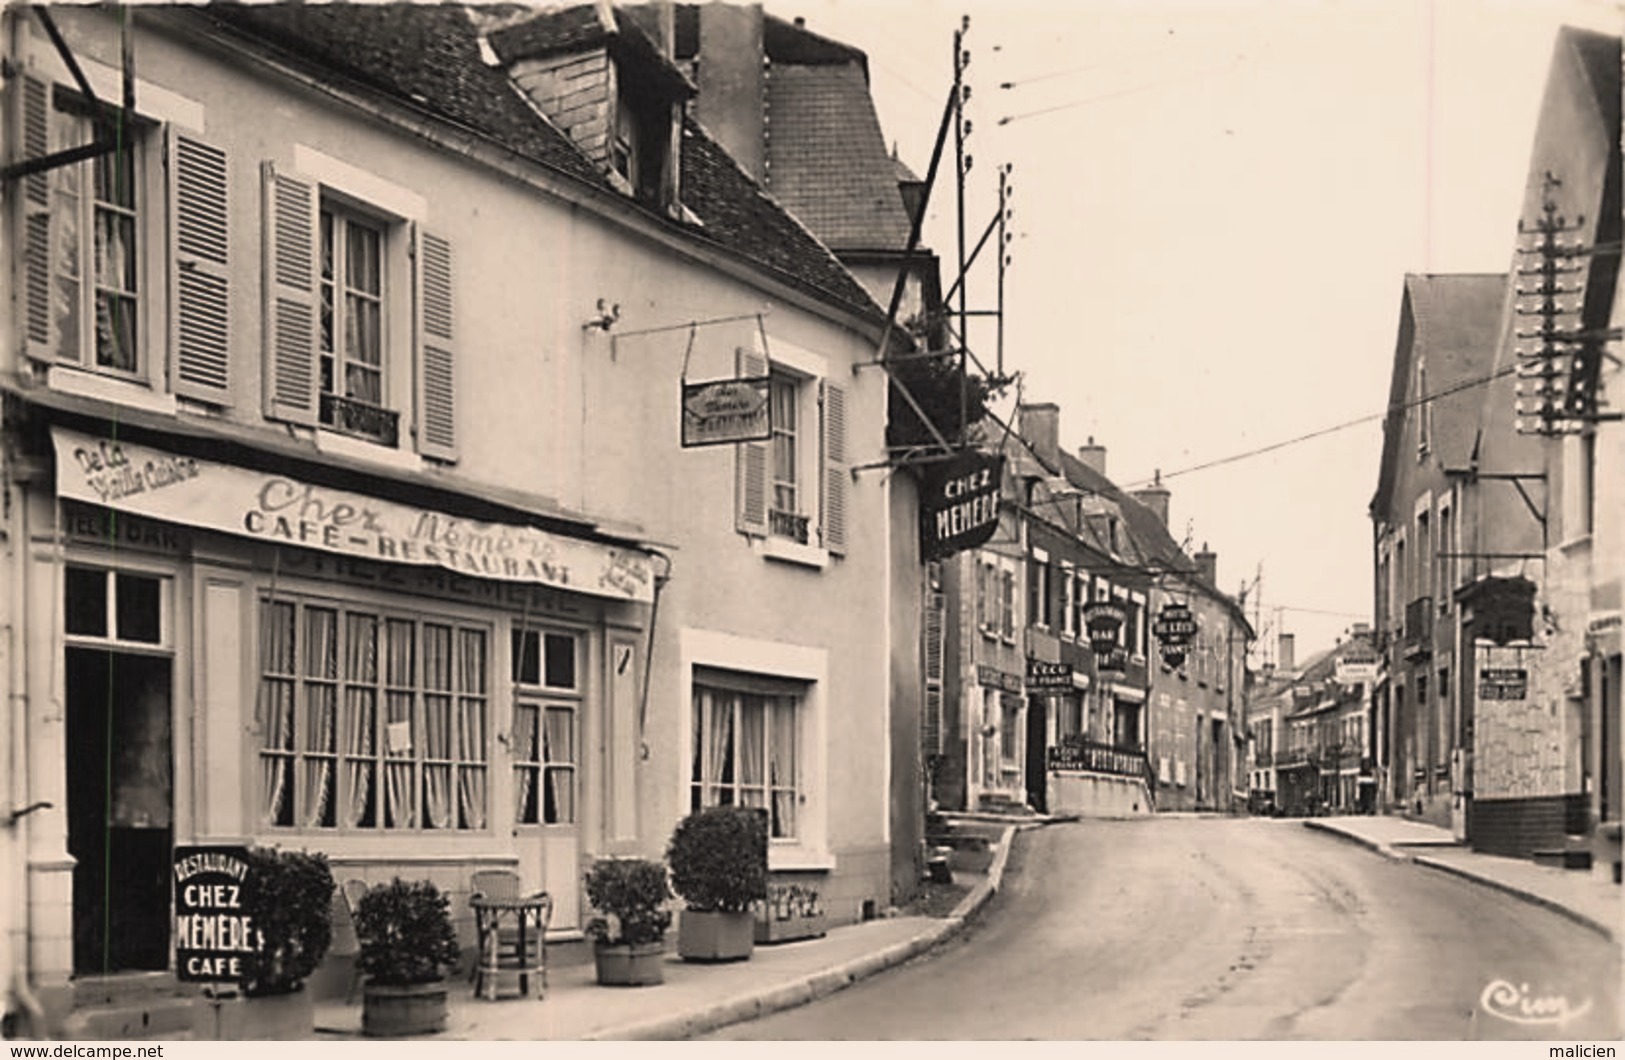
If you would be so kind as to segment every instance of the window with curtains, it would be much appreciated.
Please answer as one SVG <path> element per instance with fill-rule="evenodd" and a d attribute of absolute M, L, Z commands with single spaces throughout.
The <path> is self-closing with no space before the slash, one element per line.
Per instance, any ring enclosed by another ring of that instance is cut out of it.
<path fill-rule="evenodd" d="M 522 824 L 565 825 L 576 822 L 581 637 L 573 632 L 516 629 L 513 634 L 513 679 L 516 686 L 512 740 L 514 754 L 515 822 Z"/>
<path fill-rule="evenodd" d="M 313 600 L 279 598 L 262 600 L 259 651 L 260 805 L 262 820 L 271 826 L 349 830 L 484 830 L 487 826 L 488 740 L 488 631 L 483 628 Z"/>
<path fill-rule="evenodd" d="M 690 810 L 715 805 L 740 805 L 767 809 L 772 840 L 798 838 L 798 810 L 802 797 L 799 760 L 799 728 L 801 696 L 787 692 L 754 691 L 704 684 L 697 678 L 693 687 L 693 731 Z"/>
<path fill-rule="evenodd" d="M 55 238 L 53 308 L 60 353 L 66 359 L 99 369 L 135 374 L 142 366 L 138 313 L 142 284 L 141 257 L 142 211 L 148 207 L 140 198 L 145 136 L 139 125 L 135 136 L 124 139 L 114 151 L 54 171 L 52 230 Z M 59 95 L 55 127 L 63 146 L 90 143 L 94 137 L 93 123 L 87 108 L 76 100 L 69 102 Z"/>

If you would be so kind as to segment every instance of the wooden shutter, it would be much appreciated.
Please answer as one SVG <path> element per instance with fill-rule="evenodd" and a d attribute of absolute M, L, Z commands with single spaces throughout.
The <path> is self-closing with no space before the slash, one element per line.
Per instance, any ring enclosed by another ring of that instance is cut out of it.
<path fill-rule="evenodd" d="M 768 532 L 768 442 L 743 442 L 736 445 L 736 530 L 754 536 L 766 536 Z M 769 365 L 766 356 L 740 346 L 736 351 L 736 374 L 742 378 L 759 378 L 769 374 Z"/>
<path fill-rule="evenodd" d="M 41 170 L 22 179 L 23 217 L 23 319 L 27 354 L 42 359 L 55 357 L 54 331 L 50 303 L 52 262 L 51 203 L 51 173 Z M 51 101 L 49 83 L 26 74 L 20 80 L 18 98 L 20 154 L 15 161 L 44 157 L 50 150 Z"/>
<path fill-rule="evenodd" d="M 944 666 L 946 602 L 944 593 L 931 592 L 927 594 L 923 625 L 924 645 L 924 714 L 922 720 L 922 751 L 927 754 L 941 754 L 943 745 L 943 730 Z"/>
<path fill-rule="evenodd" d="M 318 419 L 318 394 L 317 341 L 319 324 L 317 295 L 319 211 L 317 186 L 312 180 L 278 171 L 268 162 L 264 168 L 266 233 L 265 294 L 266 331 L 265 352 L 265 413 L 267 417 L 312 426 Z"/>
<path fill-rule="evenodd" d="M 171 245 L 171 297 L 175 299 L 170 323 L 173 381 L 175 394 L 223 406 L 230 404 L 230 311 L 228 257 L 228 174 L 224 151 L 171 129 L 167 146 Z"/>
<path fill-rule="evenodd" d="M 822 411 L 822 494 L 821 509 L 822 541 L 825 548 L 834 553 L 841 554 L 846 552 L 848 505 L 851 483 L 847 460 L 847 436 L 846 389 L 827 380 L 822 383 L 821 407 Z"/>
<path fill-rule="evenodd" d="M 416 292 L 417 386 L 416 435 L 418 451 L 426 457 L 446 461 L 457 460 L 456 430 L 456 392 L 454 342 L 454 300 L 452 248 L 448 240 L 429 232 L 419 232 L 414 255 L 418 283 Z"/>

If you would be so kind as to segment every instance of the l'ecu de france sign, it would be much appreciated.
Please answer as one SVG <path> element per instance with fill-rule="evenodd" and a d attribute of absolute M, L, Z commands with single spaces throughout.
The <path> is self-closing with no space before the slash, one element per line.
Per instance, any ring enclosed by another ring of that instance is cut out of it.
<path fill-rule="evenodd" d="M 243 955 L 259 950 L 258 932 L 244 911 L 246 891 L 255 882 L 250 879 L 246 849 L 238 846 L 176 846 L 173 857 L 176 955 L 177 979 L 190 982 L 238 982 L 244 977 Z"/>
<path fill-rule="evenodd" d="M 769 394 L 769 376 L 682 383 L 681 444 L 684 448 L 766 440 L 771 437 Z"/>
<path fill-rule="evenodd" d="M 990 539 L 998 526 L 1004 456 L 967 452 L 938 463 L 925 466 L 921 471 L 920 544 L 922 557 L 926 560 L 942 559 L 964 550 L 978 547 Z"/>

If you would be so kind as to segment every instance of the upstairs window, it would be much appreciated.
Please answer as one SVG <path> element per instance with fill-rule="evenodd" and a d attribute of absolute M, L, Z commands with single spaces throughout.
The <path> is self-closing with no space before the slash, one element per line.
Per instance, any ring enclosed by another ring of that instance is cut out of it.
<path fill-rule="evenodd" d="M 366 202 L 353 192 L 267 164 L 264 170 L 268 223 L 265 415 L 270 418 L 356 437 L 395 450 L 405 436 L 414 439 L 420 455 L 445 462 L 457 459 L 453 261 L 451 243 L 379 203 Z"/>
<path fill-rule="evenodd" d="M 218 405 L 230 404 L 229 368 L 228 176 L 224 152 L 141 115 L 131 118 L 110 109 L 99 131 L 88 100 L 71 90 L 26 73 L 18 81 L 19 116 L 16 160 L 43 158 L 57 152 L 102 144 L 106 149 L 83 160 L 30 174 L 20 181 L 22 207 L 20 305 L 28 356 L 153 386 L 167 368 L 174 393 Z"/>
<path fill-rule="evenodd" d="M 324 426 L 366 437 L 391 446 L 397 443 L 396 415 L 385 408 L 384 363 L 384 288 L 383 231 L 379 224 L 326 202 L 320 212 L 320 324 L 319 345 L 320 395 L 319 422 Z"/>
<path fill-rule="evenodd" d="M 770 370 L 766 357 L 742 347 L 736 351 L 736 371 L 739 378 L 767 378 L 771 429 L 768 440 L 739 443 L 736 452 L 736 529 L 749 536 L 821 548 L 829 553 L 844 554 L 847 547 L 847 517 L 850 477 L 847 465 L 847 389 L 814 373 L 790 369 L 775 363 Z"/>

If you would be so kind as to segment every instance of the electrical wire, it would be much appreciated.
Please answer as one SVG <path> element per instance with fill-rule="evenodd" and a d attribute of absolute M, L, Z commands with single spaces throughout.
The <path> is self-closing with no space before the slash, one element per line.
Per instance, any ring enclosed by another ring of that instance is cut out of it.
<path fill-rule="evenodd" d="M 1240 453 L 1234 454 L 1189 467 L 1159 474 L 1164 480 L 1238 462 L 1332 434 L 1357 426 L 1385 419 L 1394 414 L 1426 404 L 1463 391 L 1487 385 L 1517 371 L 1516 365 L 1510 365 L 1488 375 L 1464 381 L 1431 395 L 1392 405 L 1383 413 L 1371 414 Z M 1125 489 L 1154 484 L 1152 479 L 1143 479 L 1120 486 Z"/>

